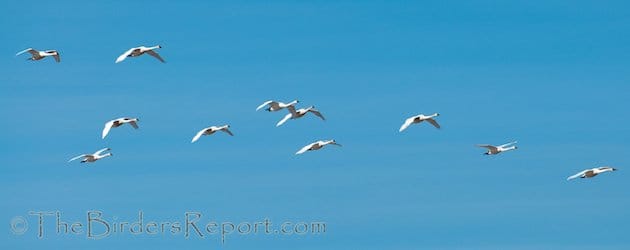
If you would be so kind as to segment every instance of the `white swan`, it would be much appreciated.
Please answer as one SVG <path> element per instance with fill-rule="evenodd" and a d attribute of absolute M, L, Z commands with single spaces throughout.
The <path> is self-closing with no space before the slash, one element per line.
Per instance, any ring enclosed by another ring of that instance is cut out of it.
<path fill-rule="evenodd" d="M 55 50 L 38 51 L 32 48 L 29 48 L 24 50 L 17 53 L 16 56 L 20 55 L 27 52 L 31 54 L 31 57 L 27 59 L 35 61 L 40 60 L 46 57 L 51 56 L 55 59 L 56 62 L 60 62 L 60 54 Z"/>
<path fill-rule="evenodd" d="M 399 132 L 401 132 L 408 128 L 411 124 L 420 123 L 424 121 L 426 121 L 433 125 L 435 127 L 439 129 L 440 129 L 440 125 L 436 122 L 435 117 L 439 116 L 439 113 L 435 113 L 432 115 L 428 115 L 428 116 L 421 114 L 407 118 L 401 127 L 400 126 Z"/>
<path fill-rule="evenodd" d="M 297 119 L 302 117 L 308 113 L 310 112 L 319 117 L 323 120 L 325 120 L 324 116 L 317 110 L 316 110 L 314 106 L 309 106 L 311 107 L 296 110 L 294 106 L 288 106 L 287 109 L 289 110 L 289 114 L 286 115 L 283 119 L 278 122 L 276 126 L 280 126 L 290 119 Z"/>
<path fill-rule="evenodd" d="M 320 140 L 320 141 L 315 142 L 307 145 L 295 153 L 296 155 L 301 154 L 302 154 L 307 151 L 319 150 L 320 149 L 326 145 L 331 145 L 342 146 L 339 144 L 335 142 L 337 141 L 333 140 L 328 140 L 324 141 Z"/>
<path fill-rule="evenodd" d="M 110 156 L 112 156 L 112 153 L 100 154 L 103 153 L 103 152 L 111 150 L 110 148 L 104 148 L 100 150 L 99 150 L 92 154 L 84 154 L 77 156 L 73 158 L 68 161 L 69 162 L 82 158 L 84 159 L 80 162 L 82 163 L 89 162 L 94 162 L 100 159 Z"/>
<path fill-rule="evenodd" d="M 141 46 L 133 48 L 132 48 L 125 52 L 116 59 L 115 63 L 118 63 L 123 61 L 124 60 L 128 57 L 137 57 L 142 55 L 146 53 L 156 58 L 160 61 L 164 63 L 165 63 L 164 59 L 156 52 L 153 50 L 161 48 L 163 48 L 159 45 L 150 47 Z"/>
<path fill-rule="evenodd" d="M 597 175 L 606 172 L 610 172 L 615 171 L 618 169 L 606 166 L 605 167 L 601 167 L 589 169 L 580 172 L 567 178 L 567 180 L 569 180 L 574 179 L 579 177 L 582 178 L 591 178 L 597 176 Z"/>
<path fill-rule="evenodd" d="M 139 120 L 140 119 L 136 118 L 122 117 L 124 118 L 120 118 L 109 121 L 106 123 L 102 132 L 102 138 L 104 139 L 108 134 L 111 129 L 111 128 L 115 128 L 127 123 L 129 124 L 136 129 L 140 128 L 136 125 Z"/>
<path fill-rule="evenodd" d="M 519 148 L 516 146 L 512 146 L 512 145 L 517 143 L 517 141 L 516 141 L 498 146 L 496 146 L 485 144 L 480 144 L 476 146 L 486 148 L 489 150 L 483 154 L 489 155 L 493 155 L 512 150 Z"/>
<path fill-rule="evenodd" d="M 192 138 L 191 143 L 193 143 L 197 141 L 203 135 L 209 135 L 213 134 L 218 131 L 222 131 L 230 135 L 231 136 L 233 136 L 233 134 L 229 129 L 230 126 L 228 125 L 225 125 L 221 126 L 213 126 L 205 128 L 201 130 Z"/>
<path fill-rule="evenodd" d="M 295 100 L 291 102 L 287 103 L 280 102 L 272 100 L 270 100 L 265 102 L 256 108 L 256 112 L 266 106 L 268 106 L 266 110 L 271 112 L 276 111 L 278 111 L 284 108 L 286 108 L 290 106 L 293 106 L 300 102 L 297 100 Z"/>

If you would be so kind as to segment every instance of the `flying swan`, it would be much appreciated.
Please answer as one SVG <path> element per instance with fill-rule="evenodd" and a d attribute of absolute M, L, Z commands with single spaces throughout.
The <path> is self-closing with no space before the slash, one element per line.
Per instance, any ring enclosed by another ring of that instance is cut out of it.
<path fill-rule="evenodd" d="M 618 169 L 612 167 L 605 166 L 603 167 L 588 169 L 580 172 L 567 178 L 567 180 L 571 180 L 579 177 L 580 178 L 591 178 L 597 176 L 597 175 L 606 172 L 610 172 L 615 171 Z"/>
<path fill-rule="evenodd" d="M 31 54 L 31 57 L 27 59 L 35 61 L 40 60 L 46 57 L 51 56 L 55 59 L 56 62 L 60 62 L 60 54 L 55 50 L 38 51 L 32 48 L 29 48 L 24 50 L 17 53 L 16 56 L 20 55 L 27 52 Z"/>
<path fill-rule="evenodd" d="M 92 154 L 83 154 L 75 157 L 69 160 L 68 162 L 71 162 L 78 159 L 83 158 L 83 160 L 81 160 L 81 163 L 90 162 L 90 163 L 109 156 L 112 156 L 112 153 L 100 154 L 103 153 L 103 152 L 111 150 L 110 148 L 104 148 L 100 150 L 99 150 Z"/>
<path fill-rule="evenodd" d="M 111 128 L 115 128 L 127 123 L 129 124 L 136 129 L 140 128 L 136 125 L 139 120 L 140 119 L 136 118 L 122 117 L 124 118 L 120 118 L 112 120 L 106 123 L 102 132 L 102 137 L 103 139 L 107 136 L 111 129 Z"/>
<path fill-rule="evenodd" d="M 495 155 L 504 152 L 517 149 L 519 147 L 512 145 L 517 143 L 517 141 L 516 141 L 498 146 L 496 146 L 485 144 L 480 144 L 476 146 L 481 147 L 488 149 L 489 150 L 483 154 L 490 155 Z"/>
<path fill-rule="evenodd" d="M 125 52 L 116 59 L 115 63 L 118 63 L 123 61 L 128 57 L 137 57 L 142 55 L 146 53 L 154 57 L 163 63 L 165 63 L 164 59 L 156 52 L 154 50 L 161 48 L 163 48 L 159 45 L 150 47 L 141 46 L 133 48 L 132 48 Z"/>
<path fill-rule="evenodd" d="M 302 154 L 308 151 L 318 150 L 322 148 L 327 145 L 331 145 L 342 146 L 339 144 L 335 142 L 337 141 L 333 140 L 328 140 L 324 141 L 320 140 L 320 141 L 315 142 L 307 145 L 295 153 L 297 155 Z"/>
<path fill-rule="evenodd" d="M 213 126 L 205 128 L 201 130 L 192 138 L 191 143 L 193 143 L 200 139 L 201 136 L 204 135 L 209 135 L 213 134 L 218 131 L 222 131 L 230 135 L 231 136 L 233 136 L 233 134 L 229 129 L 230 126 L 228 125 L 224 125 L 222 126 Z"/>
<path fill-rule="evenodd" d="M 270 100 L 265 102 L 256 108 L 256 112 L 266 106 L 269 106 L 265 109 L 270 112 L 277 111 L 286 108 L 290 106 L 293 106 L 300 102 L 297 100 L 295 100 L 291 102 L 287 103 L 280 102 L 272 100 Z"/>
<path fill-rule="evenodd" d="M 314 106 L 309 106 L 311 107 L 296 110 L 294 106 L 288 106 L 287 109 L 289 110 L 289 114 L 288 114 L 281 120 L 276 124 L 276 127 L 280 126 L 290 119 L 296 119 L 300 118 L 304 116 L 308 113 L 311 113 L 319 117 L 323 120 L 325 120 L 324 116 L 317 110 L 316 110 Z"/>
<path fill-rule="evenodd" d="M 407 129 L 410 125 L 423 122 L 423 121 L 427 121 L 435 127 L 439 129 L 440 129 L 440 126 L 434 118 L 435 118 L 440 115 L 438 114 L 440 113 L 435 113 L 431 115 L 418 114 L 420 115 L 413 116 L 406 119 L 402 126 L 400 127 L 399 132 L 401 132 Z"/>

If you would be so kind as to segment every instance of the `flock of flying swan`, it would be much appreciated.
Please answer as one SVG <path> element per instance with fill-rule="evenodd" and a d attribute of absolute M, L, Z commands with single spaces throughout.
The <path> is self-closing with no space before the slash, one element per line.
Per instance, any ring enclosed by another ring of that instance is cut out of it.
<path fill-rule="evenodd" d="M 286 103 L 273 100 L 269 100 L 256 107 L 256 111 L 266 107 L 266 111 L 274 112 L 286 109 L 289 111 L 276 125 L 277 128 L 290 120 L 300 118 L 310 113 L 324 120 L 322 113 L 313 106 L 297 109 L 295 106 L 300 102 L 296 100 Z M 155 50 L 162 48 L 160 45 L 150 47 L 140 46 L 128 49 L 115 60 L 115 63 L 119 63 L 125 60 L 129 57 L 136 57 L 147 54 L 165 64 L 165 61 Z M 436 120 L 440 113 L 435 113 L 431 115 L 419 114 L 406 119 L 399 129 L 399 133 L 407 129 L 412 125 L 421 123 L 425 121 L 438 129 L 442 128 Z M 32 48 L 29 48 L 17 53 L 16 56 L 28 53 L 32 56 L 26 60 L 38 61 L 48 57 L 53 57 L 58 64 L 61 61 L 60 54 L 57 50 L 47 50 L 39 51 Z M 129 124 L 133 128 L 138 129 L 139 118 L 123 117 L 106 122 L 102 132 L 102 140 L 109 134 L 111 129 L 119 127 L 125 124 Z M 71 158 L 68 162 L 81 159 L 81 163 L 90 163 L 111 156 L 110 148 L 104 148 L 91 154 L 84 154 Z M 605 166 L 585 170 L 568 177 L 567 180 L 571 180 L 577 178 L 592 178 L 602 173 L 615 171 L 618 169 L 611 167 Z M 190 143 L 194 143 L 199 140 L 202 136 L 213 134 L 220 131 L 232 136 L 234 135 L 229 129 L 230 126 L 226 124 L 222 126 L 211 126 L 203 129 L 196 133 Z M 487 149 L 486 155 L 494 155 L 517 149 L 516 141 L 497 146 L 485 144 L 480 144 L 476 146 Z M 294 154 L 299 155 L 309 151 L 313 151 L 321 149 L 327 145 L 331 145 L 342 146 L 334 140 L 319 140 L 305 146 Z"/>
<path fill-rule="evenodd" d="M 165 64 L 165 60 L 154 50 L 161 48 L 163 48 L 159 45 L 150 47 L 143 46 L 135 47 L 128 50 L 118 57 L 115 61 L 115 63 L 119 63 L 123 61 L 129 57 L 137 57 L 142 55 L 146 53 L 152 56 Z M 61 61 L 59 52 L 56 50 L 51 50 L 39 51 L 32 48 L 29 48 L 24 50 L 17 53 L 16 56 L 23 54 L 27 52 L 31 54 L 31 57 L 26 60 L 38 61 L 47 57 L 52 56 L 58 64 Z"/>
<path fill-rule="evenodd" d="M 296 119 L 300 118 L 304 116 L 308 113 L 311 113 L 317 116 L 323 120 L 325 120 L 324 116 L 313 106 L 307 108 L 295 109 L 295 105 L 300 102 L 297 100 L 287 103 L 280 102 L 278 101 L 270 100 L 266 101 L 256 108 L 256 112 L 257 111 L 267 106 L 266 110 L 270 112 L 280 111 L 285 108 L 289 110 L 288 114 L 276 124 L 277 127 L 283 125 L 287 121 L 291 119 Z"/>

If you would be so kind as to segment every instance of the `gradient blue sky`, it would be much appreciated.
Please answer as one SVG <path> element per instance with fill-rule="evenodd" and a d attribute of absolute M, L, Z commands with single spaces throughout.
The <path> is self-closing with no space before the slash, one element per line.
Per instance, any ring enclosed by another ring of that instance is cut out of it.
<path fill-rule="evenodd" d="M 564 249 L 626 249 L 630 248 L 629 144 L 629 100 L 630 4 L 625 1 L 281 1 L 67 1 L 6 1 L 0 3 L 0 26 L 3 34 L 0 50 L 0 113 L 5 119 L 0 125 L 0 213 L 6 226 L 0 248 L 7 249 Z M 94 210 L 132 222 L 142 209 L 146 220 L 181 220 L 186 210 L 203 212 L 203 221 L 325 221 L 328 225 L 326 234 L 298 236 L 231 235 L 223 246 L 217 238 L 201 239 L 178 236 L 114 235 L 100 241 L 49 232 L 41 241 L 35 235 L 36 220 L 27 211 L 61 211 L 67 220 L 85 220 L 85 211 Z M 302 105 L 316 105 L 328 119 L 323 122 L 311 116 L 274 127 L 283 114 L 253 111 L 265 99 L 291 100 L 298 98 Z M 114 58 L 132 46 L 158 44 L 166 65 L 146 55 L 114 65 Z M 60 50 L 62 64 L 48 59 L 34 63 L 12 55 L 27 47 Z M 105 141 L 99 138 L 104 121 L 123 116 L 139 116 L 141 129 L 134 131 L 128 127 L 116 128 Z M 399 125 L 412 114 L 440 112 L 441 131 L 422 123 L 398 134 Z M 620 171 L 588 180 L 565 181 L 567 175 L 601 165 L 617 166 Z M 91 152 L 111 146 L 114 156 L 90 165 L 65 162 L 74 155 Z M 230 123 L 235 137 L 218 134 L 190 145 L 190 138 L 202 127 Z M 477 143 L 499 144 L 518 139 L 519 150 L 492 157 L 484 156 Z M 345 146 L 296 156 L 292 153 L 311 141 L 333 138 Z M 8 222 L 16 215 L 29 219 L 29 231 L 23 236 L 12 235 Z"/>

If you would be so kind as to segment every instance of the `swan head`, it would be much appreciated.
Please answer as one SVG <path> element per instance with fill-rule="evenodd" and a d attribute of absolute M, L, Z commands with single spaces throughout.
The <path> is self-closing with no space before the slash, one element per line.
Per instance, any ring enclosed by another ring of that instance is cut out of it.
<path fill-rule="evenodd" d="M 161 45 L 157 45 L 157 48 L 162 48 L 162 46 Z"/>
<path fill-rule="evenodd" d="M 333 145 L 341 146 L 343 145 L 339 144 L 333 139 L 334 140 L 330 140 L 330 143 Z"/>

